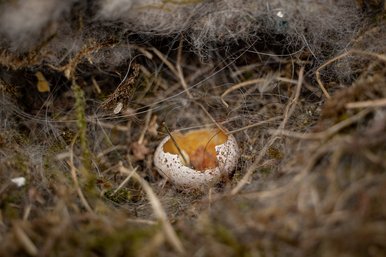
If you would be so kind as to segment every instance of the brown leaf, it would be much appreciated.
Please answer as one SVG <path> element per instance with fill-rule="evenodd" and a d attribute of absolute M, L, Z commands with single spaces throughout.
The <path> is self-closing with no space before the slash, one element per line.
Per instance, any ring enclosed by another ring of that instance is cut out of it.
<path fill-rule="evenodd" d="M 42 93 L 49 92 L 50 92 L 50 87 L 49 83 L 44 76 L 40 71 L 39 71 L 35 73 L 35 75 L 37 78 L 38 79 L 37 86 L 38 91 Z"/>

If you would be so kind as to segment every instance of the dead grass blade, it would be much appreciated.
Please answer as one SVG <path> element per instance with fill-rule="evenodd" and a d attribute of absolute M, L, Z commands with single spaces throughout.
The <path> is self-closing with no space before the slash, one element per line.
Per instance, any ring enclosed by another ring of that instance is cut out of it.
<path fill-rule="evenodd" d="M 15 223 L 14 224 L 14 228 L 15 236 L 16 238 L 25 250 L 30 256 L 37 256 L 38 254 L 38 249 L 29 237 L 21 227 L 19 224 Z"/>
<path fill-rule="evenodd" d="M 76 135 L 72 141 L 71 143 L 70 154 L 70 159 L 68 163 L 70 167 L 71 173 L 71 174 L 76 190 L 81 201 L 86 210 L 92 214 L 94 214 L 94 212 L 84 195 L 79 184 L 78 178 L 77 175 L 77 170 L 74 164 L 74 156 L 73 149 L 75 142 L 78 137 L 78 135 Z"/>
<path fill-rule="evenodd" d="M 137 168 L 138 167 L 134 168 L 132 172 L 129 174 L 127 176 L 123 182 L 122 180 L 122 182 L 114 191 L 112 195 L 114 195 L 128 182 L 133 175 L 134 172 L 136 172 Z"/>
<path fill-rule="evenodd" d="M 367 109 L 360 112 L 355 115 L 344 120 L 338 123 L 324 131 L 315 133 L 305 133 L 295 132 L 283 130 L 273 130 L 269 132 L 275 135 L 278 134 L 284 136 L 291 137 L 299 139 L 308 140 L 319 140 L 327 138 L 332 136 L 341 130 L 351 125 L 356 122 L 360 121 L 366 115 L 372 111 L 368 109 Z"/>
<path fill-rule="evenodd" d="M 242 82 L 234 85 L 226 90 L 221 96 L 221 100 L 225 107 L 229 108 L 229 104 L 224 100 L 225 96 L 234 91 L 243 87 L 244 87 L 258 83 L 264 82 L 266 80 L 265 79 L 260 79 L 262 78 L 258 79 L 254 79 Z"/>
<path fill-rule="evenodd" d="M 247 171 L 243 177 L 238 183 L 231 191 L 231 195 L 236 195 L 248 182 L 250 178 L 260 164 L 260 162 L 265 155 L 268 150 L 272 145 L 279 137 L 279 132 L 275 132 L 271 137 L 268 142 L 263 148 L 260 152 L 256 159 L 247 170 Z M 286 105 L 285 112 L 283 120 L 279 126 L 279 129 L 284 129 L 289 119 L 295 110 L 296 104 L 299 98 L 302 84 L 303 83 L 304 67 L 301 67 L 299 71 L 299 76 L 297 85 L 291 101 Z"/>
<path fill-rule="evenodd" d="M 165 64 L 172 72 L 176 77 L 180 77 L 179 76 L 178 72 L 174 66 L 160 51 L 154 47 L 151 48 L 151 49 L 164 64 L 165 62 Z"/>
<path fill-rule="evenodd" d="M 226 90 L 221 96 L 221 100 L 225 107 L 229 107 L 228 103 L 224 100 L 225 96 L 226 96 L 230 93 L 238 89 L 251 85 L 264 82 L 268 80 L 261 78 L 257 79 L 254 79 L 242 82 L 234 85 Z M 277 77 L 273 79 L 275 80 L 290 83 L 295 84 L 298 82 L 287 78 Z"/>
<path fill-rule="evenodd" d="M 178 50 L 177 57 L 177 61 L 176 68 L 178 75 L 179 80 L 188 96 L 191 99 L 193 99 L 193 97 L 189 91 L 188 86 L 185 79 L 181 65 L 182 59 L 182 58 L 183 38 L 181 37 Z"/>
<path fill-rule="evenodd" d="M 386 55 L 363 51 L 353 49 L 349 51 L 335 57 L 329 60 L 320 66 L 318 68 L 315 73 L 316 75 L 316 79 L 320 88 L 327 99 L 331 98 L 330 94 L 327 92 L 326 88 L 321 80 L 320 71 L 324 68 L 340 59 L 345 58 L 346 56 L 355 54 L 358 55 L 364 55 L 376 58 L 386 62 Z"/>
<path fill-rule="evenodd" d="M 278 120 L 282 118 L 282 116 L 277 116 L 279 117 L 274 117 L 260 122 L 245 126 L 241 128 L 233 130 L 229 132 L 226 133 L 228 134 L 234 134 L 248 129 L 260 126 L 274 121 Z"/>
<path fill-rule="evenodd" d="M 348 103 L 344 106 L 348 109 L 366 108 L 375 107 L 382 107 L 386 106 L 386 98 L 381 98 L 383 99 L 371 100 L 367 101 L 355 102 Z"/>
<path fill-rule="evenodd" d="M 134 170 L 130 171 L 121 164 L 120 165 L 119 171 L 124 174 L 131 174 L 132 172 L 132 177 L 138 181 L 147 195 L 149 201 L 151 205 L 155 215 L 161 224 L 165 234 L 166 238 L 176 251 L 181 254 L 185 254 L 185 250 L 181 242 L 173 228 L 170 223 L 160 201 L 146 180 L 145 180 Z"/>

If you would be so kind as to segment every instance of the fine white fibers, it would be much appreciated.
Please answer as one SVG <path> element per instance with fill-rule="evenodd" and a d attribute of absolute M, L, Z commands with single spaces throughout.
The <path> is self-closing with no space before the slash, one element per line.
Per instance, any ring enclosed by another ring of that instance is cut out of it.
<path fill-rule="evenodd" d="M 307 37 L 311 40 L 324 40 L 325 31 L 333 29 L 336 33 L 348 36 L 354 25 L 360 21 L 355 2 L 346 0 L 330 1 L 298 1 L 276 0 L 270 1 L 262 0 L 258 1 L 254 0 L 235 1 L 231 0 L 213 1 L 184 1 L 186 4 L 172 4 L 162 0 L 131 1 L 127 0 L 101 0 L 100 4 L 101 8 L 99 14 L 102 19 L 113 20 L 118 20 L 125 23 L 134 30 L 138 32 L 167 33 L 175 33 L 184 32 L 190 36 L 192 41 L 196 47 L 201 47 L 210 42 L 223 42 L 230 39 L 246 39 L 255 35 L 268 32 L 273 33 L 291 34 L 303 35 L 306 31 L 311 35 Z M 281 15 L 286 14 L 285 18 L 278 16 L 278 9 Z"/>
<path fill-rule="evenodd" d="M 31 42 L 36 43 L 40 37 L 47 33 L 41 31 L 52 22 L 56 20 L 67 10 L 71 7 L 74 1 L 68 0 L 64 1 L 58 0 L 30 0 L 26 1 L 21 0 L 17 1 L 9 1 L 9 3 L 4 3 L 0 5 L 0 32 L 5 35 L 8 39 L 12 41 L 12 45 L 16 48 L 23 48 L 29 46 Z"/>
<path fill-rule="evenodd" d="M 362 21 L 355 1 L 349 0 L 324 1 L 292 0 L 243 0 L 239 1 L 231 0 L 205 1 L 191 0 L 185 1 L 147 0 L 100 0 L 92 3 L 84 1 L 36 0 L 20 1 L 4 1 L 0 6 L 0 48 L 10 48 L 17 52 L 21 52 L 33 48 L 53 34 L 63 42 L 57 45 L 54 37 L 49 46 L 51 53 L 71 52 L 74 40 L 81 40 L 86 43 L 92 40 L 102 41 L 107 38 L 115 37 L 118 41 L 126 40 L 127 33 L 140 35 L 145 33 L 148 37 L 171 36 L 182 33 L 195 51 L 199 52 L 214 48 L 218 44 L 226 44 L 240 40 L 251 42 L 257 39 L 279 35 L 284 36 L 283 48 L 297 44 L 308 48 L 316 58 L 319 54 L 321 46 L 328 45 L 331 50 L 338 51 L 345 48 Z"/>

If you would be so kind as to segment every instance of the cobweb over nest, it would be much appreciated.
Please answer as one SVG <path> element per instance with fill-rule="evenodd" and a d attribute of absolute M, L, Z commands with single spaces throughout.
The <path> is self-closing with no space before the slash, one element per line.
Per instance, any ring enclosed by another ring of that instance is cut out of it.
<path fill-rule="evenodd" d="M 34 0 L 27 3 L 20 1 L 3 1 L 0 7 L 0 32 L 2 36 L 0 42 L 3 48 L 7 48 L 16 53 L 22 53 L 43 45 L 52 55 L 61 56 L 64 52 L 68 55 L 79 50 L 79 45 L 84 44 L 92 40 L 100 42 L 113 39 L 119 42 L 128 41 L 129 35 L 141 35 L 149 38 L 162 36 L 169 37 L 183 33 L 190 43 L 191 48 L 197 53 L 206 54 L 221 47 L 242 41 L 251 43 L 257 40 L 262 40 L 268 49 L 276 44 L 285 49 L 306 47 L 317 58 L 326 56 L 345 48 L 358 27 L 362 18 L 357 4 L 350 0 L 328 1 L 291 1 L 277 0 L 273 1 L 255 0 L 232 1 L 228 0 L 214 1 L 177 1 L 155 0 L 138 1 L 132 0 L 101 0 L 96 2 L 76 1 L 58 1 Z M 74 43 L 75 37 L 78 42 Z"/>

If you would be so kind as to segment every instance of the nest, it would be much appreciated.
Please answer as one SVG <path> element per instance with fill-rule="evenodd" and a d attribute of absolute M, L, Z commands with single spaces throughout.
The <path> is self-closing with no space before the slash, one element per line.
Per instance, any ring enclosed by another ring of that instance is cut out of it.
<path fill-rule="evenodd" d="M 3 1 L 0 5 L 0 93 L 0 242 L 0 255 L 21 256 L 72 256 L 74 252 L 86 256 L 179 256 L 183 254 L 209 256 L 337 256 L 381 256 L 386 254 L 386 207 L 384 200 L 386 193 L 386 49 L 384 45 L 386 34 L 384 1 L 270 1 L 269 6 L 263 1 L 102 1 L 91 4 L 86 1 L 53 1 L 34 0 L 27 3 L 20 1 Z M 241 157 L 233 174 L 205 191 L 179 189 L 156 173 L 153 161 L 154 150 L 167 133 L 162 125 L 182 132 L 200 128 L 223 128 L 234 135 L 239 143 Z"/>

